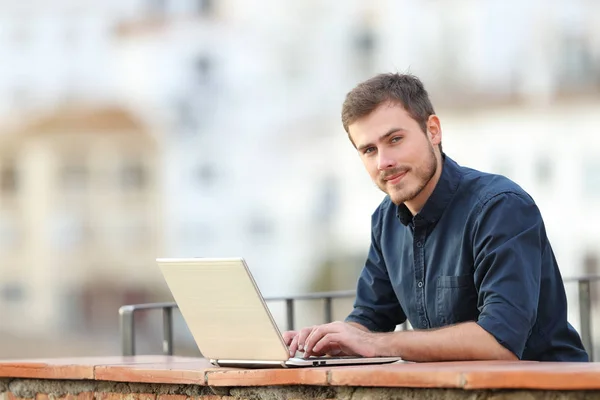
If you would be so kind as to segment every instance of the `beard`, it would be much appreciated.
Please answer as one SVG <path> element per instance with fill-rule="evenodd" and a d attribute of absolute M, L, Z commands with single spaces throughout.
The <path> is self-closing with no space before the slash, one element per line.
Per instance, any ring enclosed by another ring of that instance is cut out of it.
<path fill-rule="evenodd" d="M 420 165 L 414 167 L 402 166 L 383 172 L 380 177 L 377 184 L 382 191 L 390 196 L 390 198 L 394 204 L 399 205 L 413 199 L 418 196 L 434 176 L 437 171 L 438 165 L 433 147 L 430 143 L 427 156 Z M 389 187 L 385 178 L 406 172 L 405 176 L 400 182 L 393 186 Z M 411 174 L 416 178 L 417 183 L 411 183 L 409 178 Z"/>

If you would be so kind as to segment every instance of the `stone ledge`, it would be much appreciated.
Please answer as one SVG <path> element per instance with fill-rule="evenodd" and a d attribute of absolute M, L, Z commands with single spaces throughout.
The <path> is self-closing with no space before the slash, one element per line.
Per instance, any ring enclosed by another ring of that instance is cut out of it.
<path fill-rule="evenodd" d="M 180 357 L 148 356 L 142 356 L 126 357 L 117 356 L 113 357 L 92 357 L 70 358 L 44 359 L 16 360 L 8 360 L 0 361 L 0 377 L 36 378 L 53 379 L 95 379 L 95 368 L 100 366 L 107 365 L 115 366 L 131 364 L 137 365 L 144 364 L 153 364 L 165 366 L 165 364 L 182 361 L 199 360 L 194 358 Z"/>
<path fill-rule="evenodd" d="M 138 356 L 134 357 L 114 357 L 0 361 L 0 392 L 20 393 L 16 385 L 27 380 L 29 389 L 35 391 L 32 378 L 58 381 L 69 394 L 74 392 L 67 387 L 78 381 L 94 385 L 83 388 L 82 392 L 108 392 L 112 390 L 97 385 L 108 385 L 119 388 L 116 392 L 126 392 L 136 385 L 146 389 L 149 384 L 159 384 L 165 387 L 210 387 L 214 390 L 222 386 L 226 392 L 237 388 L 298 386 L 329 387 L 434 388 L 460 389 L 469 391 L 495 389 L 526 389 L 564 391 L 587 390 L 600 390 L 600 363 L 553 363 L 493 361 L 432 363 L 398 363 L 382 365 L 285 369 L 249 369 L 215 368 L 206 359 L 197 358 L 156 356 Z M 173 392 L 164 394 L 193 395 L 186 392 Z M 147 391 L 140 389 L 136 393 Z M 9 382 L 8 378 L 16 378 Z"/>

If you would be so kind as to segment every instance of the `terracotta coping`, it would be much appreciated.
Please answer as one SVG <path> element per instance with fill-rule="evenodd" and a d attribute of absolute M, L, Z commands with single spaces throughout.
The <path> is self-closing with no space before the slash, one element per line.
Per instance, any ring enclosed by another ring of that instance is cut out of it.
<path fill-rule="evenodd" d="M 491 389 L 589 390 L 600 389 L 600 363 L 552 363 L 497 361 L 456 362 L 436 363 L 397 363 L 384 365 L 337 367 L 324 367 L 289 369 L 243 369 L 215 368 L 207 360 L 200 358 L 157 356 L 136 356 L 132 357 L 104 357 L 82 358 L 15 360 L 0 361 L 0 378 L 31 378 L 73 380 L 93 380 L 147 383 L 187 384 L 234 387 L 241 386 L 308 385 L 434 388 Z"/>

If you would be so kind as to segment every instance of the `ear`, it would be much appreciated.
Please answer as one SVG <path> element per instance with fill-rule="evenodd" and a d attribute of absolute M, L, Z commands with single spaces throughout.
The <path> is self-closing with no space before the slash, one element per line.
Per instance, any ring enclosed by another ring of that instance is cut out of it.
<path fill-rule="evenodd" d="M 440 121 L 436 114 L 429 116 L 427 123 L 427 134 L 429 139 L 433 146 L 436 146 L 440 144 L 442 140 L 442 133 Z"/>

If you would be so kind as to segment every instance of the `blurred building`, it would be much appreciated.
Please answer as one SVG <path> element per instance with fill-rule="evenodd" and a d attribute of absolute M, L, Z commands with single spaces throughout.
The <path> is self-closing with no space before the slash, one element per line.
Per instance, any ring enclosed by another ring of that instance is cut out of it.
<path fill-rule="evenodd" d="M 159 197 L 159 156 L 156 140 L 144 126 L 130 114 L 118 108 L 88 109 L 73 109 L 58 110 L 0 138 L 0 276 L 1 317 L 4 329 L 28 334 L 35 331 L 42 331 L 49 335 L 65 329 L 99 334 L 114 324 L 116 308 L 125 303 L 145 301 L 150 298 L 156 282 L 148 271 L 161 244 L 159 233 L 161 225 Z M 21 318 L 27 315 L 27 324 Z"/>

